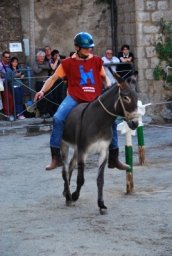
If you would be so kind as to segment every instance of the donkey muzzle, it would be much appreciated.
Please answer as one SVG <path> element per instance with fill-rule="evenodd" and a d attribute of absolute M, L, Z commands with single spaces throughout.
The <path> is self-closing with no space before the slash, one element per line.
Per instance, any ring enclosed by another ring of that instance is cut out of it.
<path fill-rule="evenodd" d="M 139 123 L 139 118 L 135 117 L 137 118 L 129 119 L 127 122 L 127 123 L 130 129 L 134 130 L 138 127 Z"/>

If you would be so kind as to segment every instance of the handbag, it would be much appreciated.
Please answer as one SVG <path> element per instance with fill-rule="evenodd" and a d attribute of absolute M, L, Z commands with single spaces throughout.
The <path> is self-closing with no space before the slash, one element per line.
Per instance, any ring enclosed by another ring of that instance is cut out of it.
<path fill-rule="evenodd" d="M 0 79 L 0 91 L 4 91 L 4 88 L 3 81 L 4 80 Z"/>

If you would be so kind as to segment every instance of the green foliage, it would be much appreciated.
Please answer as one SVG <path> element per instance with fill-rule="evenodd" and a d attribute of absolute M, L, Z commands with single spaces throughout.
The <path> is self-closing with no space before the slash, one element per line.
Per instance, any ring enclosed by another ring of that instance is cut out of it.
<path fill-rule="evenodd" d="M 153 73 L 155 81 L 156 80 L 160 80 L 161 76 L 161 71 L 162 71 L 160 67 L 160 65 L 157 65 L 154 69 Z"/>
<path fill-rule="evenodd" d="M 172 87 L 172 74 L 168 74 L 167 76 L 167 72 L 164 71 L 164 67 L 162 66 L 162 62 L 164 61 L 166 62 L 166 66 L 172 67 L 172 22 L 166 22 L 163 18 L 160 20 L 160 24 L 161 32 L 163 36 L 156 44 L 156 50 L 158 54 L 160 62 L 159 63 L 154 69 L 153 76 L 154 74 L 154 79 L 157 80 L 163 79 L 165 81 L 165 85 L 163 86 L 167 89 L 171 89 L 169 88 Z M 164 41 L 163 43 L 163 39 L 164 37 Z"/>

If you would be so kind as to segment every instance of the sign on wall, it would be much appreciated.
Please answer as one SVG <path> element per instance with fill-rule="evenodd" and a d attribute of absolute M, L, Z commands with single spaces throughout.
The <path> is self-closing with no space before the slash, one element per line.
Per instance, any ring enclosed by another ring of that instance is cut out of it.
<path fill-rule="evenodd" d="M 17 42 L 15 43 L 9 43 L 10 52 L 22 52 L 22 44 Z"/>

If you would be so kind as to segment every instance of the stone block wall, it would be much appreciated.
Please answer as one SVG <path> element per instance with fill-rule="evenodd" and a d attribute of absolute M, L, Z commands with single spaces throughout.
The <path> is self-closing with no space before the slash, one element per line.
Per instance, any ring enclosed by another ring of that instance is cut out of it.
<path fill-rule="evenodd" d="M 155 48 L 155 44 L 160 36 L 160 29 L 159 22 L 162 17 L 168 21 L 172 21 L 172 0 L 158 1 L 159 0 L 153 1 L 139 0 L 131 1 L 133 0 L 127 1 L 119 0 L 117 1 L 118 9 L 118 44 L 119 48 L 123 43 L 128 43 L 131 47 L 131 51 L 135 52 L 134 53 L 135 59 L 135 65 L 139 72 L 139 79 L 138 86 L 139 96 L 143 103 L 151 102 L 152 103 L 165 102 L 172 98 L 172 89 L 168 90 L 168 91 L 163 88 L 164 81 L 155 81 L 153 75 L 153 71 L 155 67 L 159 62 L 158 56 Z M 149 115 L 157 122 L 162 122 L 165 120 L 172 120 L 172 110 L 166 105 L 155 105 L 157 106 L 147 107 L 147 115 Z"/>
<path fill-rule="evenodd" d="M 162 1 L 146 1 L 140 0 L 136 2 L 136 13 L 137 35 L 138 35 L 137 42 L 137 52 L 140 57 L 138 60 L 138 67 L 142 73 L 141 81 L 142 80 L 141 86 L 139 87 L 140 93 L 140 98 L 145 100 L 147 102 L 156 103 L 161 102 L 165 102 L 172 98 L 172 90 L 167 91 L 163 86 L 165 81 L 155 81 L 153 77 L 153 71 L 155 67 L 159 62 L 158 56 L 155 48 L 155 44 L 162 35 L 160 33 L 160 19 L 163 18 L 167 21 L 172 21 L 172 9 L 172 1 L 168 0 Z M 150 115 L 158 121 L 167 120 L 172 120 L 171 109 L 168 108 L 168 106 L 163 104 L 164 105 L 157 105 L 153 107 L 149 107 L 147 111 Z M 142 60 L 147 63 L 144 67 L 142 63 Z"/>
<path fill-rule="evenodd" d="M 135 13 L 135 0 L 130 0 L 126 1 L 122 0 L 117 0 L 116 3 L 117 3 L 118 23 L 118 27 L 117 31 L 118 31 L 117 35 L 118 41 L 118 51 L 120 51 L 122 45 L 124 44 L 128 44 L 130 47 L 131 52 L 136 56 L 136 39 L 137 37 L 136 32 Z"/>

